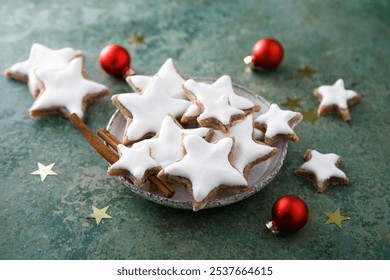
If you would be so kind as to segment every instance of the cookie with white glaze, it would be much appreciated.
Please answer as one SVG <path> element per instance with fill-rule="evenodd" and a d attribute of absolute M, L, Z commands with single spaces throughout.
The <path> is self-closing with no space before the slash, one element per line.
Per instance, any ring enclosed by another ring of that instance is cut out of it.
<path fill-rule="evenodd" d="M 296 175 L 300 176 L 309 180 L 313 182 L 316 188 L 317 192 L 324 192 L 327 187 L 332 184 L 346 184 L 350 181 L 343 171 L 338 168 L 340 161 L 340 156 L 334 153 L 322 154 L 317 151 L 308 149 L 304 156 L 306 162 L 298 168 L 295 172 Z"/>
<path fill-rule="evenodd" d="M 233 165 L 243 174 L 246 179 L 248 179 L 250 171 L 254 166 L 268 159 L 273 156 L 278 152 L 278 148 L 269 146 L 254 139 L 253 117 L 250 115 L 243 120 L 237 122 L 229 129 L 229 133 L 225 134 L 220 131 L 216 131 L 212 141 L 216 141 L 222 139 L 226 137 L 230 137 L 234 138 L 234 142 Z"/>
<path fill-rule="evenodd" d="M 36 69 L 41 68 L 49 70 L 59 70 L 65 68 L 69 63 L 72 60 L 76 57 L 82 56 L 82 51 L 77 51 L 71 48 L 64 48 L 56 50 L 53 50 L 41 44 L 34 43 L 31 48 L 29 57 L 27 60 L 19 62 L 11 66 L 4 71 L 4 75 L 11 78 L 27 83 L 30 91 L 34 98 L 38 96 L 40 89 L 37 79 L 34 72 Z"/>
<path fill-rule="evenodd" d="M 232 189 L 242 191 L 248 189 L 248 183 L 244 177 L 232 164 L 234 139 L 230 138 L 225 138 L 213 143 L 209 143 L 201 137 L 194 135 L 187 135 L 183 137 L 183 156 L 180 160 L 169 165 L 157 174 L 159 178 L 167 181 L 179 183 L 187 187 L 192 199 L 193 210 L 196 211 L 202 208 L 211 200 L 212 200 L 219 191 L 225 189 Z"/>
<path fill-rule="evenodd" d="M 358 104 L 361 100 L 361 96 L 353 90 L 349 90 L 345 89 L 344 85 L 344 81 L 342 79 L 338 79 L 333 86 L 325 85 L 319 87 L 314 90 L 314 96 L 316 96 L 320 102 L 318 109 L 318 115 L 322 116 L 327 114 L 336 112 L 345 121 L 349 121 L 351 118 L 348 107 Z"/>
<path fill-rule="evenodd" d="M 189 104 L 188 100 L 174 98 L 170 96 L 159 76 L 155 76 L 148 84 L 146 88 L 140 93 L 131 93 L 117 94 L 112 97 L 112 102 L 127 119 L 127 122 L 123 138 L 124 145 L 128 145 L 151 136 L 154 136 L 159 130 L 164 117 L 168 114 L 172 115 L 175 118 L 180 118 Z"/>
<path fill-rule="evenodd" d="M 59 113 L 68 118 L 70 114 L 75 113 L 80 119 L 84 119 L 86 107 L 91 103 L 100 98 L 109 94 L 109 89 L 103 85 L 88 79 L 86 76 L 83 66 L 83 61 L 82 57 L 76 57 L 64 68 L 60 70 L 49 70 L 45 68 L 39 68 L 34 71 L 41 89 L 39 94 L 32 105 L 29 110 L 31 116 L 36 117 L 45 114 Z"/>
<path fill-rule="evenodd" d="M 268 145 L 272 145 L 282 139 L 287 140 L 294 142 L 298 141 L 299 139 L 297 135 L 292 129 L 304 118 L 301 113 L 288 110 L 284 110 L 280 109 L 278 105 L 272 103 L 269 110 L 255 119 L 254 126 L 258 129 L 264 132 L 264 142 Z"/>
<path fill-rule="evenodd" d="M 181 143 L 183 134 L 190 135 L 196 135 L 200 137 L 205 138 L 207 141 L 210 140 L 214 133 L 212 129 L 206 128 L 204 127 L 188 129 L 184 129 L 171 115 L 166 115 L 163 120 L 159 131 L 156 136 L 150 139 L 146 139 L 136 143 L 131 147 L 148 146 L 151 151 L 151 157 L 159 163 L 163 168 L 174 162 L 178 160 L 182 157 L 182 150 Z"/>
<path fill-rule="evenodd" d="M 156 174 L 161 170 L 161 166 L 151 157 L 150 152 L 150 148 L 147 146 L 140 146 L 128 148 L 120 143 L 117 147 L 119 156 L 119 160 L 110 166 L 107 171 L 108 175 L 113 176 L 123 176 L 127 177 L 132 181 L 135 186 L 140 187 L 150 175 Z"/>

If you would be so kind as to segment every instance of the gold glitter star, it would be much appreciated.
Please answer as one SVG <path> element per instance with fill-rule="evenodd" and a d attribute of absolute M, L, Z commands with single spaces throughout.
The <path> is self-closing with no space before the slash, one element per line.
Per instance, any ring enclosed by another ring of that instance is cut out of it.
<path fill-rule="evenodd" d="M 38 162 L 38 167 L 39 169 L 31 173 L 33 175 L 40 175 L 41 177 L 41 181 L 44 181 L 47 176 L 50 175 L 56 175 L 58 174 L 51 170 L 55 164 L 55 163 L 50 164 L 46 166 Z"/>
<path fill-rule="evenodd" d="M 333 223 L 337 225 L 340 229 L 342 229 L 342 225 L 341 222 L 350 219 L 350 217 L 344 216 L 343 217 L 340 213 L 340 208 L 337 208 L 335 212 L 334 213 L 324 212 L 324 213 L 328 218 L 328 220 L 324 223 L 327 224 L 333 224 Z"/>
<path fill-rule="evenodd" d="M 311 66 L 306 65 L 304 66 L 306 67 L 297 69 L 298 73 L 300 74 L 301 78 L 302 79 L 306 77 L 310 79 L 313 79 L 313 74 L 317 72 L 309 67 Z"/>
<path fill-rule="evenodd" d="M 97 225 L 99 225 L 103 218 L 104 219 L 111 219 L 112 217 L 110 215 L 106 214 L 106 212 L 109 206 L 107 206 L 101 209 L 96 208 L 94 205 L 92 205 L 93 213 L 86 216 L 86 218 L 95 218 Z"/>
<path fill-rule="evenodd" d="M 136 32 L 129 40 L 132 44 L 136 45 L 145 44 L 145 36 L 143 35 L 138 35 Z"/>
<path fill-rule="evenodd" d="M 302 111 L 301 113 L 303 117 L 304 120 L 309 121 L 310 121 L 313 125 L 315 121 L 318 117 L 318 114 L 312 109 L 307 110 L 309 111 Z"/>
<path fill-rule="evenodd" d="M 301 108 L 301 103 L 300 105 L 301 99 L 299 98 L 293 98 L 287 97 L 287 101 L 281 104 L 281 105 L 286 107 L 291 110 L 294 110 L 296 108 Z"/>

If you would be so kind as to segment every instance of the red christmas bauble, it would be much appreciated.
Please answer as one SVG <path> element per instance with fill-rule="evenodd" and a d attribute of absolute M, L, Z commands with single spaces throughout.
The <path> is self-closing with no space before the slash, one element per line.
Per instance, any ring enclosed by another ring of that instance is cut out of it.
<path fill-rule="evenodd" d="M 131 57 L 127 50 L 123 47 L 119 45 L 115 44 L 110 44 L 104 48 L 100 53 L 99 59 L 101 67 L 109 74 L 113 76 L 119 77 L 123 77 L 128 75 L 131 70 L 130 65 L 131 61 Z"/>
<path fill-rule="evenodd" d="M 274 233 L 285 232 L 283 233 L 293 232 L 297 231 L 304 227 L 308 220 L 309 216 L 309 210 L 306 204 L 302 199 L 297 196 L 293 195 L 284 195 L 276 200 L 272 208 L 272 220 L 265 225 Z"/>
<path fill-rule="evenodd" d="M 254 67 L 261 67 L 265 69 L 273 69 L 277 67 L 283 60 L 284 52 L 283 48 L 280 42 L 272 38 L 263 38 L 255 43 L 253 47 L 252 52 L 251 61 Z"/>

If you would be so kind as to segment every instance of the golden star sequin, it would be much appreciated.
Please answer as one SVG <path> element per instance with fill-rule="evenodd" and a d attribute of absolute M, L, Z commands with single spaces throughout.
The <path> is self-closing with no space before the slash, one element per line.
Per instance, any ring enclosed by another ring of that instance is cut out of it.
<path fill-rule="evenodd" d="M 39 169 L 31 173 L 33 175 L 40 175 L 41 179 L 41 181 L 44 181 L 47 176 L 52 175 L 54 176 L 58 174 L 51 169 L 54 167 L 55 163 L 50 164 L 46 166 L 39 162 L 38 163 L 38 167 Z"/>
<path fill-rule="evenodd" d="M 287 97 L 287 98 L 286 102 L 282 103 L 281 105 L 286 107 L 291 110 L 293 110 L 297 108 L 301 108 L 301 103 L 300 105 L 301 99 L 302 98 L 293 98 Z"/>
<path fill-rule="evenodd" d="M 86 216 L 86 218 L 95 218 L 97 225 L 99 225 L 103 218 L 104 219 L 111 219 L 112 217 L 105 212 L 108 210 L 109 206 L 107 206 L 101 209 L 96 208 L 94 205 L 92 205 L 93 213 Z"/>
<path fill-rule="evenodd" d="M 311 66 L 305 65 L 305 67 L 297 69 L 298 72 L 301 78 L 302 79 L 306 77 L 310 79 L 313 79 L 314 72 L 315 73 L 317 72 L 311 68 L 309 67 Z"/>
<path fill-rule="evenodd" d="M 303 117 L 304 120 L 309 121 L 313 124 L 314 124 L 315 120 L 318 119 L 318 114 L 312 109 L 307 110 L 309 111 L 302 111 L 301 113 Z"/>
<path fill-rule="evenodd" d="M 145 36 L 143 35 L 139 35 L 136 33 L 129 39 L 130 43 L 131 43 L 135 45 L 145 44 Z"/>
<path fill-rule="evenodd" d="M 337 208 L 335 212 L 334 213 L 324 212 L 324 213 L 328 218 L 328 220 L 324 223 L 327 224 L 333 224 L 333 223 L 337 225 L 341 230 L 342 228 L 342 221 L 349 220 L 350 218 L 351 217 L 343 216 L 340 213 L 340 208 Z"/>

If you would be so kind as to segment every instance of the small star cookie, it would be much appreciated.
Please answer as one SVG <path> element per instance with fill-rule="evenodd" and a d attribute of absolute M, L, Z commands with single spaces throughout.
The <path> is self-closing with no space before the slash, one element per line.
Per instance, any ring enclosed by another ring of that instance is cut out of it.
<path fill-rule="evenodd" d="M 167 114 L 171 114 L 175 118 L 180 117 L 188 106 L 189 105 L 189 101 L 171 97 L 163 84 L 163 82 L 159 76 L 155 76 L 149 83 L 147 87 L 140 94 L 134 93 L 115 94 L 112 98 L 112 102 L 128 120 L 125 130 L 123 141 L 125 145 L 128 145 L 145 138 L 150 135 L 154 135 L 159 131 L 162 121 Z"/>
<path fill-rule="evenodd" d="M 265 145 L 262 143 L 254 140 L 253 137 L 255 134 L 253 126 L 253 119 L 252 115 L 248 115 L 244 120 L 236 122 L 230 129 L 229 134 L 225 134 L 220 131 L 216 131 L 214 136 L 211 140 L 216 141 L 222 139 L 226 137 L 234 137 L 234 144 L 233 165 L 243 174 L 245 178 L 249 178 L 249 173 L 252 167 L 259 163 L 264 161 L 273 156 L 278 152 L 278 148 L 275 148 Z"/>
<path fill-rule="evenodd" d="M 36 98 L 29 111 L 31 116 L 34 117 L 44 114 L 59 113 L 67 117 L 73 113 L 75 113 L 79 118 L 84 119 L 86 107 L 95 100 L 109 94 L 109 90 L 106 86 L 90 80 L 86 78 L 84 74 L 82 57 L 76 57 L 64 68 L 60 70 L 49 70 L 44 68 L 40 68 L 35 71 L 41 90 L 40 94 Z"/>
<path fill-rule="evenodd" d="M 161 166 L 150 156 L 150 149 L 148 146 L 144 145 L 129 148 L 121 144 L 120 143 L 117 147 L 118 152 L 120 157 L 119 160 L 109 167 L 107 173 L 112 176 L 125 176 L 131 179 L 131 180 L 135 186 L 140 187 L 150 175 L 157 174 L 161 170 Z"/>
<path fill-rule="evenodd" d="M 43 68 L 49 70 L 58 70 L 62 69 L 67 66 L 70 61 L 76 57 L 82 56 L 82 51 L 77 51 L 71 48 L 64 48 L 56 50 L 53 50 L 41 44 L 36 43 L 32 45 L 29 58 L 26 60 L 15 64 L 10 67 L 4 71 L 4 75 L 27 83 L 30 91 L 34 98 L 38 97 L 39 91 L 39 87 L 34 71 L 38 68 Z"/>
<path fill-rule="evenodd" d="M 185 81 L 182 76 L 178 73 L 173 61 L 172 58 L 168 58 L 160 68 L 155 75 L 159 76 L 163 85 L 165 86 L 170 96 L 181 99 L 187 99 L 183 89 L 181 87 L 182 83 Z M 127 76 L 126 80 L 130 86 L 135 90 L 133 91 L 139 92 L 143 91 L 152 79 L 153 76 L 135 75 L 131 76 Z"/>
<path fill-rule="evenodd" d="M 322 116 L 333 112 L 337 112 L 341 117 L 345 121 L 349 121 L 351 118 L 348 107 L 358 104 L 361 100 L 361 96 L 354 91 L 350 90 L 346 90 L 344 86 L 344 82 L 342 79 L 338 79 L 333 86 L 325 85 L 321 86 L 314 90 L 314 94 L 320 102 L 318 109 L 318 115 Z"/>
<path fill-rule="evenodd" d="M 324 192 L 328 185 L 333 184 L 347 184 L 349 180 L 343 171 L 338 168 L 340 160 L 339 156 L 333 153 L 326 154 L 322 154 L 315 150 L 308 149 L 304 156 L 306 162 L 302 165 L 295 171 L 296 175 L 300 176 L 307 179 L 311 180 L 314 184 L 318 192 Z"/>
<path fill-rule="evenodd" d="M 164 180 L 175 182 L 185 185 L 191 195 L 193 204 L 193 210 L 196 211 L 205 206 L 207 202 L 214 198 L 218 191 L 224 189 L 233 189 L 244 190 L 248 187 L 248 183 L 241 173 L 231 164 L 233 153 L 234 140 L 231 138 L 225 138 L 213 143 L 209 143 L 201 137 L 194 135 L 188 135 L 183 137 L 183 143 L 184 155 L 180 160 L 169 165 L 159 172 L 158 177 Z"/>
<path fill-rule="evenodd" d="M 265 132 L 265 138 L 264 142 L 268 145 L 272 145 L 281 139 L 285 139 L 294 142 L 298 141 L 299 139 L 293 129 L 303 118 L 301 113 L 288 110 L 284 110 L 280 109 L 278 105 L 272 104 L 267 112 L 261 115 L 256 118 L 254 126 L 261 131 Z"/>
<path fill-rule="evenodd" d="M 133 147 L 146 146 L 150 147 L 151 151 L 151 157 L 157 161 L 163 168 L 172 163 L 176 161 L 182 157 L 182 149 L 181 145 L 182 137 L 183 133 L 187 135 L 197 135 L 203 137 L 207 140 L 213 135 L 213 130 L 208 128 L 200 127 L 202 128 L 187 129 L 183 129 L 179 123 L 175 121 L 175 119 L 170 115 L 168 115 L 163 119 L 160 130 L 154 138 L 144 140 L 134 144 Z"/>

